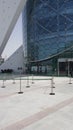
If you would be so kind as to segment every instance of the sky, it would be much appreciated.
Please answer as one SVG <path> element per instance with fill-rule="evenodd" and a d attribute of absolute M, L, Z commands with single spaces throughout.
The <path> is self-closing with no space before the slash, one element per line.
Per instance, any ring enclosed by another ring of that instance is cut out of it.
<path fill-rule="evenodd" d="M 20 47 L 23 43 L 23 42 L 22 38 L 23 40 L 22 35 L 22 16 L 21 14 L 16 24 L 10 37 L 5 48 L 3 52 L 2 57 L 6 59 L 11 55 L 12 55 L 13 51 L 14 53 L 16 49 Z"/>

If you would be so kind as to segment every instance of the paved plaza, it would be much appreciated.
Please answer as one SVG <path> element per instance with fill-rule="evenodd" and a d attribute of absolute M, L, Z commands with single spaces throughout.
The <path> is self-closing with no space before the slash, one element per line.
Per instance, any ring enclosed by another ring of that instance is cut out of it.
<path fill-rule="evenodd" d="M 52 93 L 55 93 L 55 95 L 50 95 L 51 91 L 51 81 L 52 77 L 35 76 L 31 76 L 29 77 L 22 77 L 20 80 L 20 77 L 16 77 L 14 81 L 14 79 L 6 80 L 0 80 L 0 130 L 73 130 L 73 79 L 70 81 L 69 77 L 54 77 L 53 86 L 54 87 Z M 22 94 L 18 94 L 19 91 L 23 92 Z M 27 79 L 30 79 L 28 83 Z M 31 87 L 26 87 L 29 86 Z M 20 88 L 21 86 L 21 90 Z"/>

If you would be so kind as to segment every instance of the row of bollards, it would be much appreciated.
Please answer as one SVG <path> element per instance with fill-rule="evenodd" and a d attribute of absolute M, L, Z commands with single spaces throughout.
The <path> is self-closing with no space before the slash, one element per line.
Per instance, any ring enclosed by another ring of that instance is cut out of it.
<path fill-rule="evenodd" d="M 54 77 L 52 76 L 51 80 L 50 78 L 51 82 L 51 90 L 50 95 L 55 95 L 54 91 L 53 93 L 53 88 L 55 88 L 54 85 Z M 18 94 L 23 94 L 21 81 L 22 79 L 21 80 L 21 75 L 20 73 L 20 78 L 19 79 L 20 83 L 19 90 Z M 29 88 L 30 87 L 29 82 L 30 78 L 29 80 L 29 75 L 27 75 L 27 80 L 26 78 L 27 82 L 26 88 Z M 3 88 L 7 87 L 5 85 L 5 79 L 3 79 L 2 89 Z M 32 78 L 31 81 L 32 79 L 32 84 L 34 84 L 34 78 L 32 74 Z M 15 84 L 15 78 L 13 78 L 13 84 Z"/>

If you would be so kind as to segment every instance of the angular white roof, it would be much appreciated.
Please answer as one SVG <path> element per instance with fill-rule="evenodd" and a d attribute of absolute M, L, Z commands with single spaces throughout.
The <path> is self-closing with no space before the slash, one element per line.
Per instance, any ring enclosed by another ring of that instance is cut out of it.
<path fill-rule="evenodd" d="M 0 0 L 0 57 L 2 53 L 9 38 L 15 25 L 18 18 L 24 7 L 24 5 L 25 5 L 27 0 Z"/>

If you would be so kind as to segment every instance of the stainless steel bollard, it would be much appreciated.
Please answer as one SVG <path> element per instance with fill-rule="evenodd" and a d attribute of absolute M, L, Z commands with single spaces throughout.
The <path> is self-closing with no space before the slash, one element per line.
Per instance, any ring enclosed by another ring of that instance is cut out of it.
<path fill-rule="evenodd" d="M 53 91 L 53 78 L 52 76 L 51 83 L 51 91 L 50 95 L 55 95 L 55 93 Z"/>
<path fill-rule="evenodd" d="M 71 80 L 71 76 L 70 74 L 69 80 L 69 84 L 72 84 Z"/>
<path fill-rule="evenodd" d="M 15 79 L 13 77 L 13 84 L 15 84 Z"/>
<path fill-rule="evenodd" d="M 21 87 L 21 73 L 20 76 L 20 80 L 19 78 L 20 82 L 20 89 L 18 93 L 19 94 L 23 94 L 22 90 L 21 89 L 22 85 Z"/>
<path fill-rule="evenodd" d="M 6 87 L 4 83 L 5 81 L 3 78 L 3 83 L 2 88 L 5 88 Z"/>
<path fill-rule="evenodd" d="M 29 82 L 29 75 L 27 75 L 27 83 L 26 88 L 29 88 L 30 87 Z"/>
<path fill-rule="evenodd" d="M 34 80 L 33 75 L 32 73 L 32 84 L 34 84 Z"/>
<path fill-rule="evenodd" d="M 52 83 L 53 81 L 53 88 L 55 88 L 54 83 L 55 85 L 54 81 L 54 77 L 52 75 L 52 81 L 53 79 Z"/>

